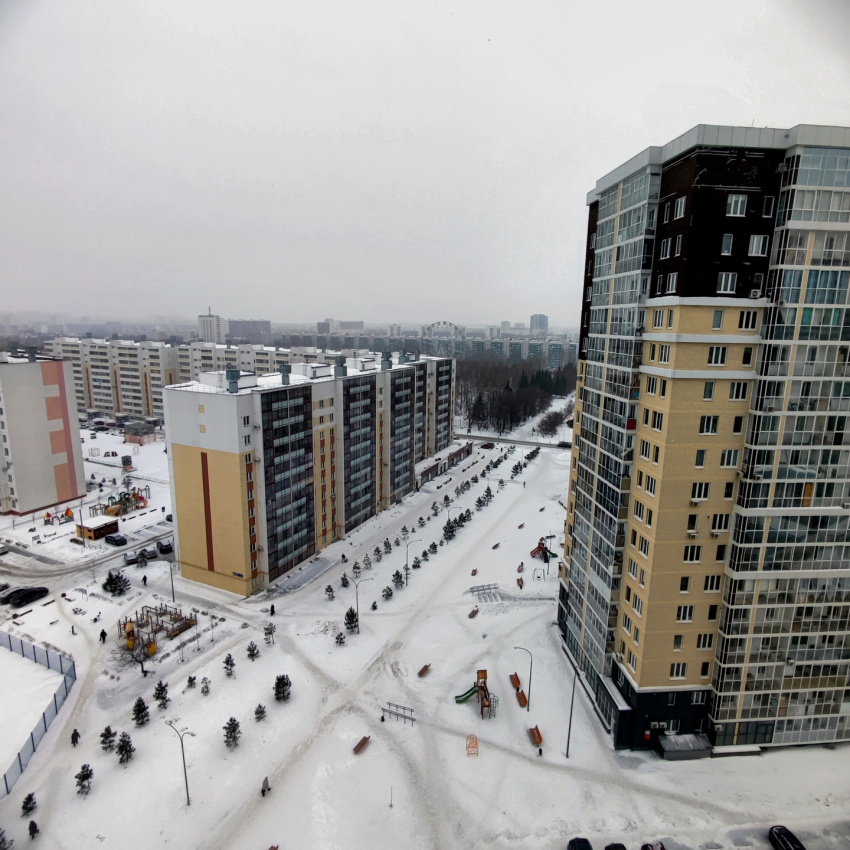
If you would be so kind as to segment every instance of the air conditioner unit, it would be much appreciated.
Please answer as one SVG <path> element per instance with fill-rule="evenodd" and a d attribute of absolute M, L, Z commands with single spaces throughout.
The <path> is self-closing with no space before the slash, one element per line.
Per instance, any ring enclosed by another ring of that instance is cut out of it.
<path fill-rule="evenodd" d="M 688 530 L 688 537 L 691 538 L 697 538 L 698 536 L 698 531 L 696 530 Z"/>
<path fill-rule="evenodd" d="M 717 530 L 713 530 L 712 533 L 712 537 L 714 538 L 718 538 L 720 537 L 722 532 Z"/>
<path fill-rule="evenodd" d="M 750 289 L 748 296 L 751 299 L 757 299 L 761 297 L 761 289 Z"/>
<path fill-rule="evenodd" d="M 842 508 L 846 510 L 850 510 L 850 501 L 846 501 L 842 503 Z"/>
<path fill-rule="evenodd" d="M 775 412 L 775 407 L 773 406 L 768 406 L 766 409 L 767 412 Z"/>
<path fill-rule="evenodd" d="M 779 163 L 781 164 L 777 165 L 776 172 L 779 173 L 786 173 L 788 169 L 788 165 L 785 163 Z"/>
<path fill-rule="evenodd" d="M 760 473 L 755 473 L 752 478 L 756 481 L 760 481 L 763 479 L 763 475 Z"/>
<path fill-rule="evenodd" d="M 614 653 L 614 656 L 617 661 L 622 661 L 623 659 L 623 653 Z"/>
<path fill-rule="evenodd" d="M 691 505 L 693 506 L 697 506 L 700 504 L 700 500 L 698 499 L 692 498 L 691 501 Z"/>

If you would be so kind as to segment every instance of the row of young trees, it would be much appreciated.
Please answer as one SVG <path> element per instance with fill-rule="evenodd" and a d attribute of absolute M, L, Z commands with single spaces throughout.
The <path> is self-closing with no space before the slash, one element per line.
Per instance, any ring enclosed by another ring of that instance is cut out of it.
<path fill-rule="evenodd" d="M 553 395 L 566 396 L 576 388 L 576 371 L 572 363 L 554 370 L 539 368 L 539 361 L 525 361 L 513 364 L 498 360 L 464 360 L 457 363 L 456 394 L 456 414 L 466 419 L 468 428 L 485 428 L 504 432 L 513 428 L 546 410 Z"/>

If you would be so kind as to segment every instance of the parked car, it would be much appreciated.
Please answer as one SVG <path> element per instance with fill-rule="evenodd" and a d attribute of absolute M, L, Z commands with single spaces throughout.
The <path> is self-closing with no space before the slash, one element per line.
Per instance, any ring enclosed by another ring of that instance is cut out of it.
<path fill-rule="evenodd" d="M 115 546 L 122 546 L 127 545 L 127 538 L 120 534 L 109 534 L 104 537 L 104 541 L 109 544 Z"/>
<path fill-rule="evenodd" d="M 768 832 L 768 837 L 771 844 L 775 850 L 805 850 L 804 846 L 794 833 L 790 831 L 787 827 L 780 825 L 775 825 L 770 828 Z"/>
<path fill-rule="evenodd" d="M 7 582 L 3 583 L 0 583 L 0 593 L 7 590 L 10 586 L 11 585 Z"/>
<path fill-rule="evenodd" d="M 561 448 L 572 448 L 572 442 L 570 441 L 561 441 L 559 442 L 558 442 L 557 446 Z"/>
<path fill-rule="evenodd" d="M 141 549 L 138 554 L 139 554 L 140 559 L 143 555 L 146 561 L 150 561 L 158 558 L 159 554 L 158 550 L 154 548 Z"/>
<path fill-rule="evenodd" d="M 0 556 L 5 555 L 9 553 L 9 549 L 8 547 L 4 545 L 0 545 Z"/>
<path fill-rule="evenodd" d="M 35 587 L 33 588 L 25 588 L 15 593 L 10 601 L 11 608 L 19 608 L 29 604 L 48 595 L 50 591 L 45 587 Z"/>
<path fill-rule="evenodd" d="M 588 839 L 580 837 L 570 839 L 567 846 L 567 850 L 593 850 L 592 846 Z"/>
<path fill-rule="evenodd" d="M 6 584 L 4 589 L 0 593 L 0 604 L 8 604 L 10 600 L 14 593 L 15 593 L 22 588 L 20 586 L 16 586 L 10 587 L 10 585 Z"/>
<path fill-rule="evenodd" d="M 171 522 L 173 521 L 173 517 L 171 513 L 168 513 L 165 518 L 167 522 Z"/>
<path fill-rule="evenodd" d="M 641 845 L 641 850 L 665 850 L 663 843 L 659 841 L 645 843 Z"/>
<path fill-rule="evenodd" d="M 97 433 L 105 432 L 109 432 L 109 427 L 105 425 L 97 425 L 99 426 L 95 426 L 92 430 Z"/>
<path fill-rule="evenodd" d="M 132 565 L 137 563 L 139 559 L 139 552 L 125 552 L 123 556 L 124 562 L 127 565 Z"/>
<path fill-rule="evenodd" d="M 605 850 L 627 850 L 624 844 L 620 843 L 613 843 L 606 845 Z"/>
<path fill-rule="evenodd" d="M 157 550 L 162 554 L 167 554 L 173 552 L 173 546 L 172 541 L 163 541 L 161 540 L 156 543 Z"/>
<path fill-rule="evenodd" d="M 495 444 L 491 442 L 486 442 L 488 443 L 482 443 L 480 447 L 480 448 L 485 449 L 491 449 L 495 448 Z"/>

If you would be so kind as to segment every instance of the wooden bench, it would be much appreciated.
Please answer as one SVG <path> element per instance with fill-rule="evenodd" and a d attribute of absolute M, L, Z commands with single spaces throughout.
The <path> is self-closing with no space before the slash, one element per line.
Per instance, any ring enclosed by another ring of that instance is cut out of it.
<path fill-rule="evenodd" d="M 520 689 L 520 680 L 517 674 L 515 673 L 509 675 L 512 686 L 516 689 Z"/>
<path fill-rule="evenodd" d="M 476 617 L 479 611 L 478 607 L 475 607 L 468 615 L 469 618 L 473 618 Z"/>
<path fill-rule="evenodd" d="M 517 698 L 521 708 L 525 708 L 528 704 L 527 698 L 523 690 L 517 691 Z"/>
<path fill-rule="evenodd" d="M 545 507 L 541 507 L 539 510 L 539 512 L 541 512 L 545 511 Z"/>
<path fill-rule="evenodd" d="M 430 668 L 430 663 L 429 663 L 422 667 L 418 673 L 418 677 L 422 677 L 426 674 L 427 674 Z"/>
<path fill-rule="evenodd" d="M 477 575 L 477 568 L 473 568 L 475 569 L 472 569 L 471 574 L 473 576 Z"/>
<path fill-rule="evenodd" d="M 522 529 L 524 527 L 525 523 L 522 523 L 518 525 L 518 529 Z"/>
<path fill-rule="evenodd" d="M 528 730 L 533 743 L 536 747 L 540 747 L 542 743 L 542 736 L 537 726 L 533 727 Z"/>
<path fill-rule="evenodd" d="M 518 573 L 522 573 L 524 570 L 524 563 L 521 562 L 519 566 L 518 564 L 517 571 Z"/>
<path fill-rule="evenodd" d="M 517 579 L 517 583 L 520 589 L 522 589 L 524 585 L 524 582 L 522 577 L 518 577 Z"/>
<path fill-rule="evenodd" d="M 492 548 L 494 550 L 498 548 L 499 548 L 500 544 L 501 543 L 497 543 L 493 545 Z"/>
<path fill-rule="evenodd" d="M 363 736 L 353 749 L 354 754 L 359 754 L 369 742 L 371 736 Z"/>

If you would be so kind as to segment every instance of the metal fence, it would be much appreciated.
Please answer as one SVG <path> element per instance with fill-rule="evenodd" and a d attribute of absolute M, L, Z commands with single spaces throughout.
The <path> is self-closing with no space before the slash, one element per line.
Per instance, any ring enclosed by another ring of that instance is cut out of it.
<path fill-rule="evenodd" d="M 0 630 L 0 646 L 52 670 L 60 672 L 63 677 L 62 681 L 27 740 L 18 753 L 9 769 L 4 773 L 3 782 L 0 786 L 0 798 L 9 794 L 31 759 L 49 727 L 67 698 L 76 679 L 75 663 L 72 659 L 60 653 L 36 645 Z"/>

